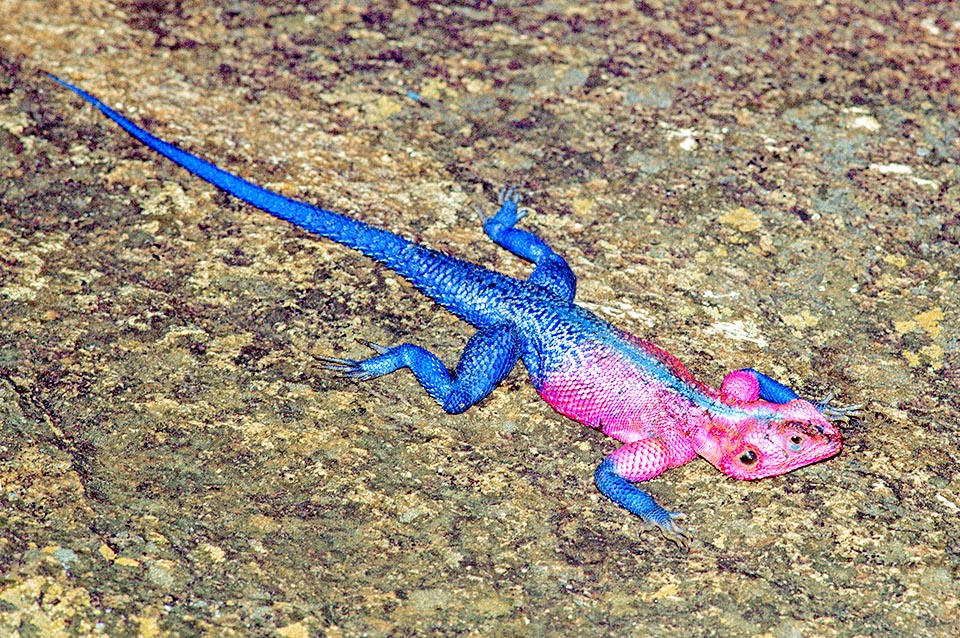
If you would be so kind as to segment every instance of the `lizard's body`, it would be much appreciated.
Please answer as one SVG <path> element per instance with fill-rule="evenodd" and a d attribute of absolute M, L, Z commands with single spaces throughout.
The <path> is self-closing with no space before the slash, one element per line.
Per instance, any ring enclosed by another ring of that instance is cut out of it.
<path fill-rule="evenodd" d="M 780 384 L 750 369 L 730 373 L 718 391 L 696 380 L 679 361 L 655 345 L 624 332 L 572 302 L 577 280 L 565 261 L 534 235 L 513 227 L 523 215 L 511 190 L 501 194 L 501 209 L 484 223 L 484 230 L 496 243 L 536 265 L 528 280 L 518 280 L 454 258 L 345 216 L 295 201 L 252 184 L 155 137 L 77 87 L 53 78 L 101 110 L 138 140 L 207 181 L 273 215 L 359 251 L 393 269 L 442 306 L 477 328 L 452 373 L 430 352 L 409 344 L 386 348 L 370 344 L 378 354 L 368 360 L 326 359 L 327 366 L 359 379 L 374 378 L 407 366 L 448 413 L 460 413 L 481 400 L 522 360 L 539 395 L 558 412 L 625 443 L 598 467 L 595 477 L 601 491 L 623 507 L 659 527 L 666 536 L 684 545 L 689 537 L 670 514 L 634 485 L 702 455 L 727 475 L 749 479 L 781 474 L 838 453 L 842 441 L 838 430 L 826 419 L 852 413 L 852 409 L 817 408 Z"/>

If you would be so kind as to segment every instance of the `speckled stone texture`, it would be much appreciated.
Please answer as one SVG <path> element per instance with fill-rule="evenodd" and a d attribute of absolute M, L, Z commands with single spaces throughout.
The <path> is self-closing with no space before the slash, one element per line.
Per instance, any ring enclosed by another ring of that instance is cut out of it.
<path fill-rule="evenodd" d="M 957 338 L 960 313 L 960 10 L 956 3 L 704 3 L 472 3 L 133 2 L 0 0 L 0 636 L 327 636 L 691 636 L 944 637 L 960 635 L 960 357 Z M 663 346 L 712 386 L 730 369 L 752 366 L 813 397 L 836 389 L 843 401 L 866 403 L 863 418 L 843 426 L 845 450 L 829 461 L 757 483 L 728 480 L 701 461 L 668 472 L 645 486 L 667 507 L 684 511 L 695 538 L 686 554 L 594 492 L 592 470 L 617 444 L 552 412 L 518 370 L 478 408 L 445 416 L 406 373 L 358 385 L 323 372 L 316 357 L 364 354 L 355 340 L 421 343 L 452 364 L 470 332 L 382 267 L 231 200 L 142 148 L 46 78 L 43 69 L 77 82 L 153 131 L 258 182 L 517 276 L 529 268 L 485 239 L 473 207 L 490 203 L 502 183 L 518 184 L 532 213 L 525 222 L 568 259 L 580 278 L 578 299 L 606 318 Z"/>

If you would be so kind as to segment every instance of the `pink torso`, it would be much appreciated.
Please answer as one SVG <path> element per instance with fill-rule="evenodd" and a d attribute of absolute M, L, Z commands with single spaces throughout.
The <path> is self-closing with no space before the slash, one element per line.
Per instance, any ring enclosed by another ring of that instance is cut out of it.
<path fill-rule="evenodd" d="M 692 400 L 693 396 L 717 397 L 717 391 L 696 381 L 680 362 L 658 347 L 624 332 L 620 344 L 592 343 L 588 348 L 578 348 L 562 368 L 545 374 L 537 387 L 540 396 L 559 413 L 625 443 L 656 437 L 660 438 L 670 452 L 671 466 L 681 465 L 697 456 L 689 439 L 692 432 L 709 426 L 710 417 L 705 409 Z"/>

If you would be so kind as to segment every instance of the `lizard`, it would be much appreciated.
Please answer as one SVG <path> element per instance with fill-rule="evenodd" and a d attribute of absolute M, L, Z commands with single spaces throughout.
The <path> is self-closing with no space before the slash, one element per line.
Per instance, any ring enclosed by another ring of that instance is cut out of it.
<path fill-rule="evenodd" d="M 78 87 L 48 73 L 50 78 L 86 101 L 144 145 L 225 192 L 295 226 L 353 249 L 392 269 L 435 302 L 475 328 L 453 371 L 427 349 L 408 343 L 387 347 L 367 342 L 374 355 L 364 359 L 321 357 L 321 366 L 359 381 L 377 378 L 407 367 L 426 392 L 449 414 L 459 414 L 482 401 L 521 360 L 538 395 L 560 414 L 604 433 L 623 444 L 600 463 L 593 475 L 598 491 L 682 547 L 689 547 L 692 534 L 677 522 L 684 514 L 666 510 L 637 485 L 700 456 L 733 479 L 757 479 L 780 475 L 838 454 L 843 438 L 835 422 L 856 415 L 859 406 L 831 405 L 832 395 L 817 403 L 804 399 L 787 386 L 749 367 L 728 373 L 717 390 L 696 379 L 679 360 L 660 347 L 620 329 L 574 302 L 577 279 L 567 262 L 535 234 L 515 227 L 526 213 L 514 188 L 500 191 L 498 212 L 482 221 L 483 232 L 497 245 L 534 265 L 527 279 L 517 279 L 445 254 L 343 214 L 295 200 L 259 186 L 155 136 Z"/>

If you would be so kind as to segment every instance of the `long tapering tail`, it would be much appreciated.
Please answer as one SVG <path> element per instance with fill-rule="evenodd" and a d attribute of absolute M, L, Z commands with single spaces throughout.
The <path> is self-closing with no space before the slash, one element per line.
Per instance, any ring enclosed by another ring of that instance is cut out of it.
<path fill-rule="evenodd" d="M 307 230 L 355 249 L 396 269 L 392 258 L 402 253 L 404 249 L 415 244 L 409 240 L 338 213 L 309 205 L 265 189 L 228 172 L 149 133 L 106 105 L 94 96 L 79 88 L 49 73 L 51 79 L 78 95 L 98 109 L 132 136 L 150 148 L 210 183 L 264 211 Z"/>
<path fill-rule="evenodd" d="M 470 323 L 482 327 L 488 320 L 484 308 L 487 301 L 486 284 L 504 276 L 422 246 L 395 234 L 341 214 L 294 200 L 268 190 L 230 173 L 149 133 L 106 105 L 91 94 L 49 73 L 51 79 L 87 101 L 140 142 L 206 181 L 262 210 L 311 232 L 354 249 L 384 264 L 411 282 L 425 294 Z"/>

